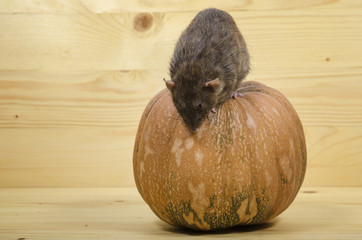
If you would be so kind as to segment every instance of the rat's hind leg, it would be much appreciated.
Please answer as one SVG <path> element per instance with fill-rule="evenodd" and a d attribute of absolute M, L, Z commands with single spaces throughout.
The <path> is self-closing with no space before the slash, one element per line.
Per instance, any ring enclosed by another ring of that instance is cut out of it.
<path fill-rule="evenodd" d="M 243 97 L 244 95 L 243 94 L 236 91 L 231 94 L 231 98 L 235 99 L 237 97 Z"/>

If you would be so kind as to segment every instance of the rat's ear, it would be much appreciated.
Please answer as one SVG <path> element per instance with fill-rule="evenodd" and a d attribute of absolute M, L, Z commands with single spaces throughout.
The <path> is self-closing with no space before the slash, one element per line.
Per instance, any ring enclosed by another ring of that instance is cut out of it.
<path fill-rule="evenodd" d="M 166 86 L 171 92 L 175 86 L 175 82 L 171 80 L 167 80 L 163 79 L 166 84 Z"/>
<path fill-rule="evenodd" d="M 206 82 L 204 86 L 206 87 L 210 87 L 211 89 L 215 91 L 219 88 L 220 84 L 219 78 L 217 78 L 208 82 Z"/>

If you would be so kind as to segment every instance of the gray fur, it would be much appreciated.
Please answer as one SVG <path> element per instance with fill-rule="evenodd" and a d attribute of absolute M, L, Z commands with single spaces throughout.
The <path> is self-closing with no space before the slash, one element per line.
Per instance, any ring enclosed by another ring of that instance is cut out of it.
<path fill-rule="evenodd" d="M 199 12 L 186 29 L 182 33 L 175 47 L 174 53 L 170 65 L 170 76 L 175 85 L 172 89 L 172 95 L 175 106 L 187 125 L 194 131 L 199 127 L 211 109 L 222 103 L 231 97 L 232 93 L 236 91 L 239 86 L 241 81 L 245 78 L 249 71 L 249 55 L 246 44 L 233 19 L 228 13 L 217 9 L 210 8 Z M 216 90 L 209 87 L 205 87 L 205 83 L 218 78 L 220 81 L 220 86 Z"/>

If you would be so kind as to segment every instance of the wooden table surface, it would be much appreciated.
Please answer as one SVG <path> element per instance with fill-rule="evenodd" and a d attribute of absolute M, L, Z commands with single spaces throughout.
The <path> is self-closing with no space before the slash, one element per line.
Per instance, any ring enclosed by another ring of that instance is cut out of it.
<path fill-rule="evenodd" d="M 155 216 L 143 201 L 135 188 L 78 188 L 7 189 L 0 189 L 0 239 L 8 240 L 59 239 L 76 240 L 88 239 L 182 239 L 186 238 L 195 239 L 210 239 L 214 238 L 229 239 L 348 239 L 362 239 L 362 188 L 302 188 L 293 204 L 283 213 L 269 223 L 258 226 L 238 227 L 215 233 L 202 233 L 186 230 L 181 230 L 164 223 Z"/>

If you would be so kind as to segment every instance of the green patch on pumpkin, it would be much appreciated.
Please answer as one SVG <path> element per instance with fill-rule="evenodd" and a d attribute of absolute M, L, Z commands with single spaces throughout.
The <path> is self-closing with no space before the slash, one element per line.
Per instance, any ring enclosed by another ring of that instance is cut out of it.
<path fill-rule="evenodd" d="M 274 213 L 273 208 L 270 206 L 269 201 L 269 197 L 263 193 L 265 193 L 266 192 L 262 193 L 262 197 L 261 198 L 257 197 L 256 199 L 257 207 L 257 213 L 253 218 L 251 222 L 251 224 L 257 224 L 262 223 L 269 219 L 272 215 Z"/>
<path fill-rule="evenodd" d="M 234 140 L 231 133 L 224 133 L 223 131 L 219 131 L 213 133 L 212 137 L 214 141 L 214 145 L 217 146 L 217 152 L 222 153 L 225 151 L 227 145 L 232 145 L 234 144 Z"/>
<path fill-rule="evenodd" d="M 183 227 L 187 227 L 195 230 L 199 230 L 199 228 L 195 225 L 197 224 L 190 224 L 185 220 L 184 216 L 190 216 L 190 214 L 193 214 L 193 221 L 196 222 L 196 221 L 200 223 L 202 222 L 200 218 L 198 217 L 196 212 L 191 208 L 190 201 L 181 201 L 176 205 L 171 202 L 168 203 L 165 209 L 165 213 L 167 217 L 174 225 Z"/>
<path fill-rule="evenodd" d="M 244 223 L 240 223 L 240 218 L 237 211 L 238 211 L 244 201 L 250 198 L 250 191 L 245 191 L 242 193 L 238 193 L 233 197 L 231 199 L 231 206 L 225 211 L 221 214 L 217 206 L 218 199 L 216 195 L 212 195 L 209 199 L 209 205 L 206 209 L 201 220 L 200 216 L 197 215 L 196 211 L 192 209 L 190 201 L 185 201 L 183 200 L 176 204 L 169 202 L 166 207 L 164 212 L 167 217 L 174 225 L 179 226 L 190 228 L 196 230 L 200 230 L 197 225 L 203 225 L 202 222 L 208 223 L 210 230 L 224 229 Z M 194 224 L 191 224 L 185 220 L 185 217 L 190 217 L 188 216 L 193 216 L 193 220 Z M 247 215 L 251 213 L 249 202 L 245 212 Z M 258 211 L 260 206 L 262 208 L 261 211 L 265 212 L 262 203 L 258 202 Z"/>
<path fill-rule="evenodd" d="M 288 179 L 282 176 L 280 176 L 280 178 L 281 184 L 286 185 L 288 184 Z"/>
<path fill-rule="evenodd" d="M 219 215 L 217 209 L 215 209 L 215 205 L 214 202 L 218 200 L 217 199 L 215 195 L 211 198 L 210 199 L 210 205 L 206 212 L 205 213 L 203 219 L 205 222 L 209 224 L 211 230 L 222 229 L 234 226 L 239 224 L 240 222 L 240 218 L 237 212 L 241 205 L 243 201 L 247 199 L 249 195 L 245 193 L 244 194 L 240 193 L 239 193 L 234 197 L 232 197 L 231 202 L 231 206 L 228 211 L 225 212 Z"/>

